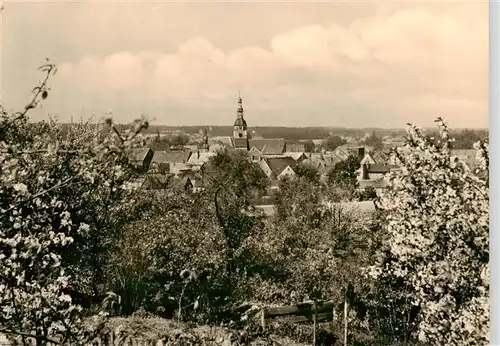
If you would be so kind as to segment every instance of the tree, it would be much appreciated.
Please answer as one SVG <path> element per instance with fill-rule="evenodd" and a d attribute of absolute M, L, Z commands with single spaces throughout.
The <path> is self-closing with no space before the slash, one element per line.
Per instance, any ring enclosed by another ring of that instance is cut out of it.
<path fill-rule="evenodd" d="M 466 129 L 458 133 L 453 134 L 454 141 L 453 146 L 454 149 L 473 149 L 476 142 L 481 141 L 487 140 L 488 137 L 487 132 L 485 135 L 484 131 L 478 131 Z"/>
<path fill-rule="evenodd" d="M 311 153 L 315 151 L 315 145 L 313 141 L 311 140 L 307 140 L 304 144 L 304 151 L 307 153 Z"/>
<path fill-rule="evenodd" d="M 354 195 L 355 192 L 358 185 L 357 176 L 357 171 L 360 167 L 359 158 L 355 156 L 351 155 L 346 159 L 335 164 L 333 168 L 327 173 L 328 179 L 328 183 L 331 188 L 331 192 L 338 195 L 337 199 L 351 199 Z"/>
<path fill-rule="evenodd" d="M 208 314 L 212 317 L 227 296 L 226 281 L 226 265 L 228 260 L 225 255 L 225 240 L 212 209 L 210 200 L 206 200 L 204 195 L 176 193 L 165 194 L 159 191 L 143 194 L 136 202 L 143 206 L 142 218 L 125 226 L 122 236 L 116 240 L 116 251 L 106 264 L 106 273 L 109 279 L 110 288 L 122 297 L 121 314 L 129 315 L 142 308 L 147 311 L 170 319 L 175 315 L 200 321 Z M 180 274 L 189 272 L 189 282 Z"/>
<path fill-rule="evenodd" d="M 170 142 L 172 146 L 176 147 L 180 147 L 188 144 L 189 142 L 189 138 L 187 135 L 180 133 L 182 134 L 178 134 L 171 137 L 173 138 L 170 138 Z"/>
<path fill-rule="evenodd" d="M 23 111 L 10 114 L 1 109 L 0 126 L 0 234 L 0 331 L 11 336 L 17 336 L 25 345 L 29 337 L 35 339 L 38 346 L 47 342 L 76 344 L 89 342 L 88 330 L 82 322 L 82 307 L 74 303 L 68 289 L 73 279 L 82 279 L 74 272 L 76 261 L 71 261 L 68 249 L 83 249 L 87 235 L 95 234 L 98 223 L 93 221 L 97 215 L 89 212 L 95 205 L 96 199 L 106 196 L 123 200 L 135 190 L 134 174 L 127 162 L 127 152 L 142 139 L 138 135 L 147 122 L 136 122 L 134 131 L 122 135 L 108 119 L 108 134 L 102 142 L 98 136 L 80 141 L 70 136 L 64 141 L 59 141 L 59 129 L 46 123 L 36 127 L 28 122 L 28 112 L 49 96 L 48 79 L 56 70 L 54 65 L 47 63 L 40 68 L 45 74 L 45 79 L 33 89 L 34 95 Z M 93 206 L 86 209 L 87 203 Z"/>
<path fill-rule="evenodd" d="M 338 136 L 332 135 L 325 139 L 323 143 L 323 147 L 328 151 L 332 151 L 334 150 L 338 147 L 347 143 L 346 140 L 345 140 Z"/>
<path fill-rule="evenodd" d="M 292 180 L 285 180 L 280 183 L 280 187 L 275 197 L 275 202 L 279 220 L 284 221 L 289 218 L 293 217 L 308 227 L 313 228 L 317 227 L 321 222 L 321 212 L 319 208 L 324 197 L 324 186 L 314 183 L 307 179 L 296 179 Z"/>
<path fill-rule="evenodd" d="M 245 287 L 252 290 L 254 295 L 264 302 L 275 304 L 289 304 L 311 299 L 332 300 L 339 303 L 334 310 L 343 311 L 344 300 L 351 307 L 349 315 L 350 328 L 363 329 L 362 325 L 356 322 L 367 318 L 366 309 L 360 303 L 371 282 L 363 277 L 363 268 L 372 263 L 377 253 L 373 250 L 378 244 L 379 231 L 372 225 L 371 216 L 331 201 L 329 188 L 321 184 L 315 184 L 305 179 L 296 179 L 282 182 L 276 199 L 277 217 L 268 221 L 266 229 L 260 234 L 252 236 L 249 242 L 254 256 L 260 263 L 258 279 L 251 281 Z M 352 319 L 354 311 L 360 316 L 357 321 Z"/>
<path fill-rule="evenodd" d="M 319 173 L 317 168 L 310 164 L 304 163 L 299 163 L 294 169 L 296 174 L 298 178 L 302 178 L 310 181 L 315 183 L 319 182 Z"/>
<path fill-rule="evenodd" d="M 367 146 L 370 146 L 377 150 L 382 148 L 383 147 L 383 143 L 382 138 L 378 137 L 375 131 L 373 131 L 370 135 L 369 137 L 364 140 L 364 144 Z"/>
<path fill-rule="evenodd" d="M 213 157 L 209 161 L 203 168 L 204 194 L 213 201 L 216 217 L 226 239 L 229 270 L 230 274 L 234 273 L 238 265 L 237 251 L 241 246 L 245 239 L 259 222 L 260 218 L 251 211 L 250 201 L 264 192 L 269 183 L 267 177 L 259 166 L 250 161 L 247 152 L 222 150 Z"/>
<path fill-rule="evenodd" d="M 462 162 L 451 158 L 450 150 L 452 143 L 447 126 L 438 118 L 440 136 L 435 142 L 429 141 L 416 126 L 409 127 L 408 154 L 397 151 L 392 154 L 403 169 L 389 174 L 389 189 L 381 195 L 379 205 L 386 213 L 387 251 L 381 263 L 375 268 L 375 276 L 384 280 L 405 282 L 406 290 L 398 293 L 420 310 L 416 335 L 423 343 L 445 345 L 488 345 L 489 330 L 489 186 L 487 175 L 489 164 L 488 146 L 478 141 L 475 146 L 481 159 L 480 168 L 473 172 Z"/>

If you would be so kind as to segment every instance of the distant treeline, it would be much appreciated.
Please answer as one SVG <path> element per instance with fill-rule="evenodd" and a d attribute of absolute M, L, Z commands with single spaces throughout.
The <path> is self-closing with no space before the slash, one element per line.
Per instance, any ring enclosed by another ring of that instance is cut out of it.
<path fill-rule="evenodd" d="M 403 135 L 406 131 L 397 129 L 392 130 L 368 128 L 364 129 L 353 129 L 338 127 L 282 127 L 260 126 L 249 127 L 249 131 L 255 131 L 257 135 L 266 138 L 284 138 L 291 141 L 296 141 L 314 139 L 323 139 L 332 135 L 341 136 L 362 137 L 367 133 L 371 133 L 374 131 L 381 136 L 390 135 L 392 136 Z M 151 134 L 160 132 L 161 133 L 179 131 L 189 134 L 199 133 L 200 129 L 204 127 L 209 129 L 209 136 L 232 136 L 233 126 L 171 126 L 153 125 L 145 132 Z"/>
<path fill-rule="evenodd" d="M 338 127 L 284 127 L 258 126 L 256 127 L 249 127 L 250 132 L 255 131 L 256 135 L 266 138 L 284 138 L 290 142 L 315 139 L 325 139 L 332 136 L 347 136 L 360 139 L 368 133 L 380 138 L 385 136 L 396 137 L 406 137 L 406 131 L 402 129 L 385 129 L 371 128 L 353 129 Z M 179 132 L 187 134 L 198 134 L 202 128 L 207 128 L 210 137 L 215 136 L 232 136 L 233 126 L 176 126 L 152 125 L 146 130 L 142 132 L 146 134 L 164 134 L 168 132 Z M 471 149 L 475 141 L 482 140 L 487 140 L 489 135 L 488 129 L 455 129 L 450 131 L 451 135 L 456 139 L 455 146 L 456 149 Z M 430 131 L 425 129 L 423 130 L 430 137 L 438 137 L 434 130 Z M 131 125 L 123 125 L 117 124 L 118 130 L 124 130 Z M 64 134 L 70 124 L 61 124 Z"/>

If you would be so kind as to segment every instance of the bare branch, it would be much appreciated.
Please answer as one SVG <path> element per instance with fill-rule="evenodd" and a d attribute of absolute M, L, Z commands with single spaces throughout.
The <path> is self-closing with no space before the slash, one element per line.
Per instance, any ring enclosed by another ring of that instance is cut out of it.
<path fill-rule="evenodd" d="M 41 66 L 40 65 L 39 69 L 46 73 L 45 77 L 41 84 L 33 89 L 35 93 L 31 101 L 27 104 L 22 112 L 18 112 L 16 117 L 12 118 L 9 122 L 13 122 L 20 119 L 24 118 L 29 110 L 35 108 L 38 103 L 38 98 L 44 95 L 43 100 L 47 97 L 46 91 L 47 85 L 48 80 L 51 74 L 54 74 L 56 70 L 56 66 L 52 64 L 45 64 Z"/>

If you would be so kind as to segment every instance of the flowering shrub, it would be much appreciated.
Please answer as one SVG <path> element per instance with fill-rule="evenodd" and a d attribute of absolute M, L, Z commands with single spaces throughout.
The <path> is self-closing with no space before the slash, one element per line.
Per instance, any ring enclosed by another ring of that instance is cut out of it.
<path fill-rule="evenodd" d="M 74 130 L 62 141 L 55 123 L 31 124 L 28 120 L 28 111 L 34 108 L 49 95 L 48 79 L 56 70 L 54 65 L 48 63 L 40 68 L 45 74 L 45 78 L 39 86 L 35 87 L 33 97 L 23 111 L 11 114 L 1 109 L 0 128 L 0 316 L 1 332 L 16 336 L 25 344 L 30 336 L 35 338 L 38 345 L 49 340 L 60 343 L 80 344 L 87 335 L 81 319 L 82 307 L 74 304 L 68 288 L 77 278 L 78 260 L 75 254 L 83 253 L 89 236 L 104 230 L 95 228 L 104 222 L 106 216 L 95 212 L 104 212 L 102 205 L 96 206 L 96 202 L 104 195 L 113 200 L 123 200 L 132 193 L 137 186 L 134 182 L 134 170 L 128 165 L 127 152 L 142 141 L 139 133 L 148 123 L 144 121 L 137 122 L 134 130 L 124 134 L 118 134 L 111 121 L 107 119 L 109 134 L 103 137 L 95 135 L 97 128 L 84 131 L 80 128 Z"/>
<path fill-rule="evenodd" d="M 387 246 L 388 254 L 379 265 L 373 268 L 373 274 L 380 279 L 404 281 L 407 291 L 405 295 L 409 302 L 419 308 L 417 337 L 424 343 L 439 345 L 488 345 L 489 331 L 489 227 L 488 146 L 483 143 L 475 144 L 480 164 L 473 172 L 467 165 L 451 155 L 450 148 L 452 142 L 447 127 L 439 118 L 440 136 L 437 141 L 428 140 L 417 127 L 411 126 L 408 130 L 407 153 L 395 152 L 393 157 L 402 169 L 388 175 L 389 190 L 381 195 L 379 205 L 387 213 L 385 223 L 387 234 Z"/>

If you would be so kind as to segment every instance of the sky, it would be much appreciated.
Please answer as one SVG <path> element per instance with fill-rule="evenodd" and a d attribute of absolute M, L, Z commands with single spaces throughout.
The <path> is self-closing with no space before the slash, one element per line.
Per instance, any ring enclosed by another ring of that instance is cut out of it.
<path fill-rule="evenodd" d="M 244 2 L 208 2 L 49 1 L 5 1 L 1 19 L 0 50 L 1 101 L 5 108 L 15 110 L 22 108 L 30 98 L 30 91 L 43 76 L 36 68 L 48 58 L 58 66 L 58 73 L 50 79 L 51 92 L 41 108 L 32 113 L 33 120 L 47 119 L 48 113 L 61 121 L 94 115 L 99 118 L 110 110 L 116 122 L 129 122 L 143 114 L 156 124 L 171 125 L 232 125 L 236 116 L 237 96 L 240 91 L 248 126 L 304 126 L 401 128 L 410 122 L 427 128 L 438 117 L 443 117 L 452 128 L 488 127 L 488 1 L 431 1 Z"/>

